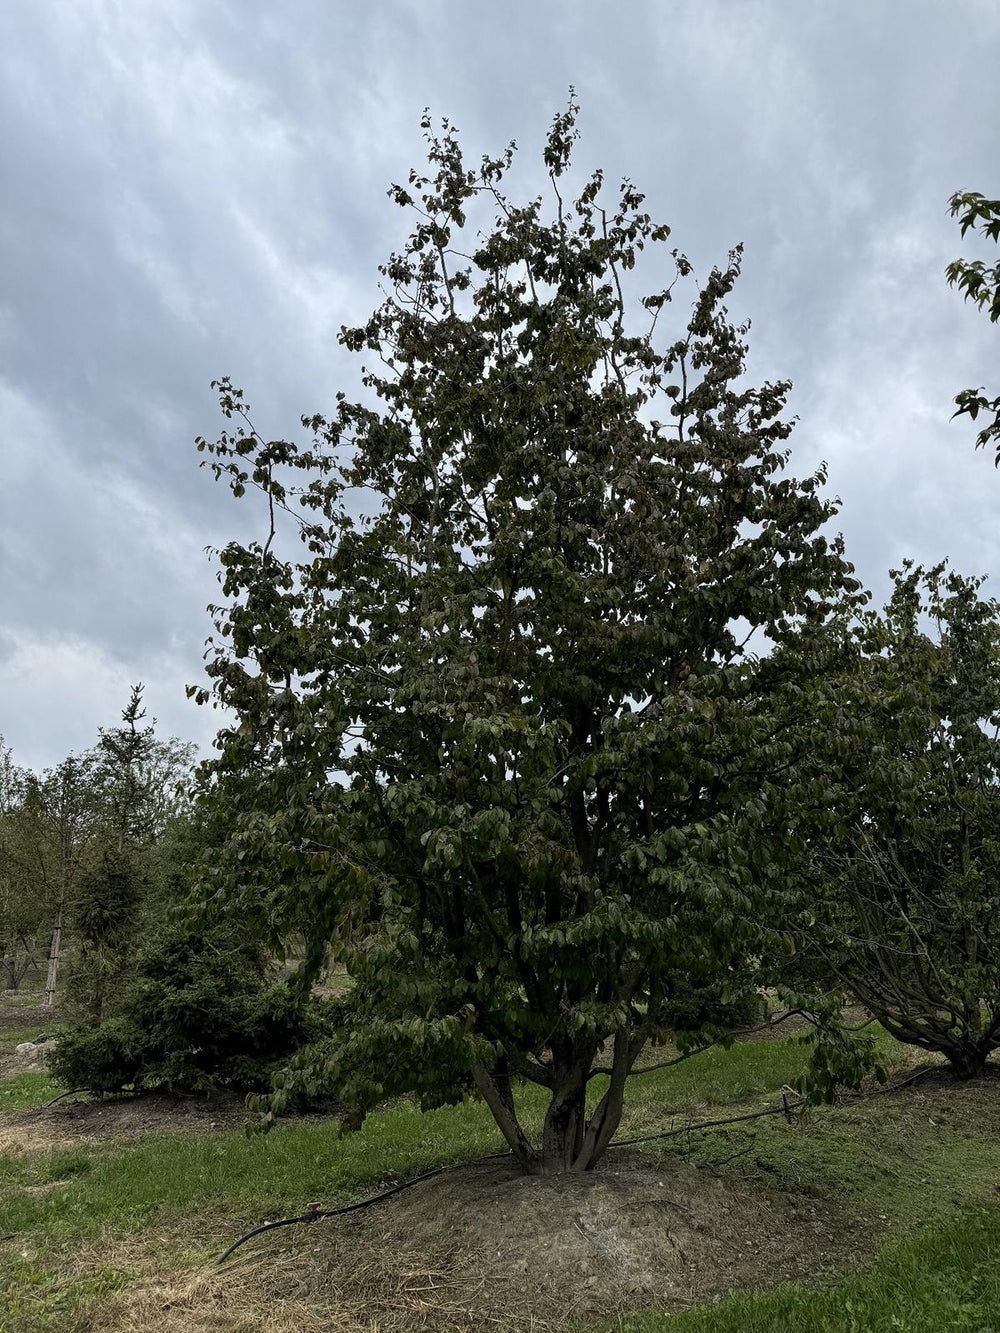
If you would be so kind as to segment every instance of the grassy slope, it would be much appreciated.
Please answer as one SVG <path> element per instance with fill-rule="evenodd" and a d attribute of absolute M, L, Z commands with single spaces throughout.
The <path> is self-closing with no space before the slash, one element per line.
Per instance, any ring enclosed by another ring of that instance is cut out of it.
<path fill-rule="evenodd" d="M 734 1295 L 715 1307 L 673 1318 L 658 1313 L 636 1316 L 615 1327 L 631 1333 L 847 1333 L 902 1329 L 906 1333 L 936 1333 L 940 1330 L 1000 1331 L 1000 1212 L 996 1207 L 1000 1165 L 1000 1096 L 993 1111 L 994 1091 L 930 1086 L 893 1097 L 817 1111 L 789 1133 L 780 1121 L 766 1121 L 698 1139 L 683 1150 L 690 1160 L 711 1165 L 734 1180 L 753 1180 L 839 1203 L 856 1215 L 872 1219 L 879 1256 L 872 1270 L 817 1293 L 792 1285 L 764 1295 Z"/>
<path fill-rule="evenodd" d="M 267 1217 L 297 1212 L 314 1198 L 330 1204 L 362 1195 L 383 1180 L 405 1177 L 426 1167 L 498 1150 L 502 1145 L 482 1105 L 470 1103 L 423 1115 L 404 1104 L 371 1117 L 361 1133 L 339 1140 L 332 1124 L 289 1122 L 265 1139 L 236 1132 L 155 1134 L 136 1143 L 95 1145 L 0 1158 L 0 1232 L 6 1239 L 7 1310 L 0 1301 L 0 1330 L 11 1333 L 75 1327 L 73 1311 L 88 1308 L 134 1278 L 128 1271 L 91 1262 L 85 1274 L 75 1258 L 111 1237 L 133 1234 L 159 1241 L 156 1261 L 162 1270 L 201 1263 L 241 1230 Z M 793 1130 L 776 1118 L 718 1134 L 695 1134 L 648 1149 L 717 1164 L 738 1179 L 755 1174 L 770 1184 L 831 1196 L 863 1215 L 882 1215 L 898 1234 L 929 1218 L 926 1235 L 907 1242 L 873 1272 L 819 1296 L 793 1289 L 762 1297 L 739 1297 L 676 1321 L 652 1314 L 622 1326 L 643 1333 L 669 1328 L 680 1333 L 748 1333 L 752 1330 L 991 1328 L 973 1320 L 998 1295 L 988 1262 L 1000 1239 L 993 1214 L 976 1212 L 943 1226 L 939 1215 L 958 1204 L 974 1206 L 987 1197 L 1000 1171 L 1000 1119 L 971 1140 L 966 1126 L 949 1127 L 947 1090 L 932 1097 L 929 1115 L 921 1099 L 882 1099 L 818 1113 Z M 687 1064 L 636 1078 L 624 1133 L 651 1132 L 708 1107 L 734 1103 L 760 1105 L 798 1075 L 806 1054 L 795 1038 L 706 1053 Z M 852 1322 L 831 1322 L 847 1298 L 861 1314 Z M 954 1291 L 963 1291 L 967 1313 L 956 1312 Z M 910 1322 L 894 1324 L 885 1317 L 890 1307 Z M 899 1062 L 903 1053 L 887 1043 L 889 1063 Z M 528 1094 L 529 1114 L 537 1116 L 541 1101 Z M 968 1282 L 956 1283 L 956 1272 L 968 1268 Z"/>
<path fill-rule="evenodd" d="M 124 1229 L 146 1225 L 151 1218 L 166 1220 L 190 1210 L 220 1212 L 253 1221 L 321 1198 L 329 1204 L 350 1198 L 369 1185 L 406 1176 L 439 1164 L 499 1151 L 505 1147 L 485 1107 L 477 1101 L 422 1114 L 407 1102 L 368 1118 L 361 1132 L 340 1140 L 335 1122 L 301 1123 L 286 1121 L 267 1137 L 231 1133 L 183 1135 L 184 1152 L 178 1153 L 175 1135 L 159 1134 L 133 1145 L 110 1145 L 91 1153 L 91 1169 L 51 1194 L 30 1187 L 52 1177 L 46 1154 L 0 1158 L 0 1180 L 9 1186 L 0 1203 L 0 1232 L 69 1238 L 91 1234 L 109 1219 Z M 622 1133 L 649 1132 L 673 1123 L 678 1114 L 768 1094 L 796 1076 L 804 1060 L 803 1048 L 793 1039 L 709 1052 L 686 1064 L 639 1077 Z M 543 1104 L 538 1089 L 525 1089 L 522 1098 L 528 1122 L 537 1121 Z"/>
<path fill-rule="evenodd" d="M 615 1326 L 618 1333 L 880 1333 L 992 1333 L 1000 1328 L 1000 1214 L 996 1210 L 976 1210 L 938 1224 L 926 1234 L 887 1250 L 872 1271 L 813 1293 L 791 1285 L 772 1293 L 734 1295 L 712 1309 L 694 1310 L 677 1317 L 654 1314 L 632 1317 Z"/>

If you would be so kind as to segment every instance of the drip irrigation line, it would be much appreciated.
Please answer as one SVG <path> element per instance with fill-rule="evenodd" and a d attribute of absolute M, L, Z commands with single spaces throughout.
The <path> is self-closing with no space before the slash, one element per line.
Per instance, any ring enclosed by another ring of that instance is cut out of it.
<path fill-rule="evenodd" d="M 256 1236 L 281 1227 L 301 1223 L 311 1223 L 323 1218 L 337 1216 L 362 1209 L 385 1200 L 429 1179 L 445 1173 L 487 1161 L 511 1157 L 512 1153 L 508 1152 L 469 1159 L 436 1168 L 360 1201 L 328 1210 L 311 1205 L 300 1215 L 262 1224 L 237 1239 L 214 1263 L 218 1267 L 237 1249 Z M 609 1149 L 635 1145 L 697 1131 L 775 1115 L 784 1115 L 789 1119 L 792 1111 L 802 1103 L 798 1102 L 791 1106 L 787 1104 L 787 1098 L 783 1098 L 783 1105 L 736 1117 L 697 1123 L 654 1134 L 613 1141 L 608 1145 Z"/>
<path fill-rule="evenodd" d="M 790 1122 L 794 1112 L 804 1104 L 805 1099 L 790 1103 L 783 1097 L 783 1105 L 741 1115 L 687 1125 L 654 1134 L 615 1140 L 608 1144 L 609 1148 L 630 1146 L 678 1136 L 697 1131 L 727 1126 L 777 1115 L 784 1115 Z"/>
<path fill-rule="evenodd" d="M 35 1111 L 35 1119 L 40 1118 L 46 1110 L 57 1104 L 66 1098 L 84 1093 L 95 1099 L 107 1096 L 114 1097 L 114 1101 L 107 1104 L 112 1105 L 136 1100 L 146 1095 L 146 1091 L 125 1093 L 106 1093 L 102 1090 L 90 1088 L 79 1088 L 69 1090 L 42 1104 Z M 93 1101 L 85 1104 L 95 1104 Z"/>
<path fill-rule="evenodd" d="M 343 1215 L 366 1208 L 395 1196 L 427 1180 L 452 1171 L 489 1161 L 505 1159 L 514 1156 L 510 1151 L 483 1156 L 437 1167 L 362 1200 L 332 1209 L 323 1209 L 313 1203 L 300 1215 L 261 1224 L 238 1238 L 214 1262 L 214 1266 L 220 1266 L 241 1246 L 254 1237 L 279 1228 L 296 1224 L 309 1224 L 321 1219 Z M 653 1134 L 614 1140 L 608 1145 L 609 1149 L 631 1146 L 778 1115 L 784 1116 L 789 1125 L 806 1103 L 806 1098 L 794 1093 L 795 1101 L 789 1099 L 789 1088 L 782 1091 L 782 1104 L 746 1114 L 690 1124 Z M 929 1066 L 895 1084 L 860 1094 L 844 1094 L 854 1100 L 864 1100 L 898 1091 L 935 1070 L 937 1066 Z"/>
<path fill-rule="evenodd" d="M 878 1096 L 891 1094 L 931 1074 L 947 1067 L 943 1065 L 928 1065 L 918 1070 L 906 1078 L 896 1083 L 873 1089 L 866 1093 L 858 1093 L 846 1092 L 841 1094 L 842 1100 L 866 1100 Z"/>
<path fill-rule="evenodd" d="M 42 1104 L 38 1109 L 38 1115 L 66 1098 L 84 1093 L 93 1098 L 97 1099 L 108 1096 L 114 1099 L 109 1105 L 124 1103 L 136 1100 L 146 1095 L 146 1091 L 136 1092 L 137 1091 L 119 1093 L 90 1088 L 77 1088 L 62 1093 L 49 1101 Z"/>
<path fill-rule="evenodd" d="M 237 1249 L 255 1236 L 282 1227 L 299 1223 L 311 1223 L 323 1218 L 339 1216 L 359 1210 L 397 1195 L 429 1179 L 465 1166 L 512 1156 L 510 1152 L 488 1155 L 473 1159 L 437 1167 L 391 1187 L 371 1197 L 332 1209 L 322 1209 L 316 1204 L 311 1204 L 302 1215 L 262 1224 L 239 1238 L 215 1261 L 215 1266 L 219 1266 Z"/>
<path fill-rule="evenodd" d="M 215 1262 L 216 1266 L 220 1265 L 238 1248 L 257 1235 L 293 1224 L 313 1222 L 322 1218 L 342 1215 L 365 1207 L 398 1194 L 426 1180 L 441 1174 L 450 1168 L 438 1167 L 392 1187 L 373 1197 L 334 1209 L 327 1210 L 310 1205 L 304 1213 L 298 1216 L 264 1223 L 237 1239 Z"/>
<path fill-rule="evenodd" d="M 43 1104 L 41 1109 L 43 1110 L 55 1105 L 59 1102 L 68 1097 L 84 1093 L 91 1095 L 96 1095 L 95 1089 L 86 1088 L 77 1088 L 60 1094 L 51 1100 Z"/>

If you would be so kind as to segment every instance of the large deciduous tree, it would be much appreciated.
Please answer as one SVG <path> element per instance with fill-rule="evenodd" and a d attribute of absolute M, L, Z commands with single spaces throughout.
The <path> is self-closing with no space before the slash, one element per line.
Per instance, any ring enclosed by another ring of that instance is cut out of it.
<path fill-rule="evenodd" d="M 895 591 L 883 614 L 868 614 L 854 627 L 857 660 L 840 684 L 862 729 L 848 767 L 850 778 L 834 801 L 838 826 L 813 848 L 800 935 L 803 956 L 821 958 L 826 975 L 855 997 L 898 1039 L 946 1056 L 960 1078 L 981 1074 L 990 1053 L 1000 1045 L 1000 839 L 1000 603 L 979 596 L 982 580 L 964 578 L 942 566 L 927 570 L 909 565 L 894 573 Z"/>
<path fill-rule="evenodd" d="M 512 202 L 502 190 L 515 148 L 469 169 L 452 126 L 425 127 L 430 168 L 389 193 L 416 221 L 406 245 L 381 268 L 386 299 L 364 326 L 342 330 L 341 343 L 366 357 L 364 403 L 339 395 L 334 414 L 303 419 L 313 438 L 304 446 L 259 437 L 239 388 L 219 381 L 222 408 L 235 427 L 199 447 L 238 497 L 255 485 L 267 497 L 267 539 L 225 547 L 210 669 L 216 700 L 236 714 L 200 775 L 207 808 L 225 836 L 208 866 L 208 890 L 276 943 L 291 928 L 309 931 L 316 967 L 327 944 L 355 979 L 353 1021 L 326 1045 L 307 1052 L 272 1103 L 278 1108 L 294 1082 L 327 1089 L 363 1109 L 389 1093 L 415 1089 L 429 1106 L 478 1089 L 525 1171 L 587 1170 L 599 1159 L 619 1124 L 626 1082 L 645 1043 L 662 1031 L 675 998 L 708 981 L 735 997 L 754 989 L 768 915 L 782 898 L 802 805 L 795 765 L 810 743 L 806 694 L 812 637 L 844 590 L 857 590 L 839 540 L 821 535 L 835 508 L 822 494 L 823 471 L 799 481 L 787 473 L 786 384 L 745 381 L 746 325 L 733 324 L 724 307 L 740 271 L 740 250 L 709 277 L 672 333 L 663 336 L 664 312 L 691 269 L 628 180 L 605 209 L 599 170 L 567 196 L 577 107 L 555 117 L 544 151 L 550 201 Z M 644 300 L 634 296 L 634 264 L 650 249 L 668 255 L 669 282 Z M 540 1132 L 527 1132 L 514 1099 L 520 1079 L 543 1086 L 548 1102 Z M 305 550 L 297 559 L 281 528 L 283 514 L 297 514 Z M 750 651 L 769 642 L 786 650 L 770 658 Z"/>

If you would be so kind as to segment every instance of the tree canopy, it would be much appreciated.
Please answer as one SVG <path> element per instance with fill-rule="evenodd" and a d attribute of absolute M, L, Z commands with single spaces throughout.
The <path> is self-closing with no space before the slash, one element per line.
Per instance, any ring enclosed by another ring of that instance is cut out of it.
<path fill-rule="evenodd" d="M 131 947 L 173 895 L 182 855 L 177 841 L 188 814 L 188 802 L 179 789 L 192 768 L 194 747 L 175 739 L 157 739 L 153 725 L 142 727 L 142 685 L 133 687 L 119 728 L 101 729 L 98 744 L 37 775 L 18 767 L 0 740 L 0 955 L 13 987 L 48 958 L 47 999 L 54 1003 L 64 933 L 71 940 L 71 991 L 91 1018 L 98 1016 L 106 989 L 118 986 L 128 965 Z"/>
<path fill-rule="evenodd" d="M 354 978 L 355 1016 L 331 1041 L 305 1052 L 271 1102 L 277 1110 L 295 1086 L 327 1090 L 364 1110 L 389 1093 L 416 1090 L 428 1106 L 478 1091 L 526 1171 L 586 1170 L 598 1160 L 618 1126 L 626 1083 L 644 1046 L 663 1032 L 676 999 L 708 981 L 731 999 L 756 990 L 770 922 L 785 899 L 804 809 L 823 802 L 815 776 L 799 777 L 813 742 L 809 695 L 823 624 L 842 597 L 859 592 L 840 540 L 823 534 L 836 508 L 823 494 L 824 470 L 798 480 L 788 472 L 787 384 L 746 382 L 747 324 L 732 322 L 725 306 L 740 273 L 740 248 L 693 290 L 690 265 L 627 179 L 607 207 L 601 170 L 569 191 L 577 105 L 553 120 L 543 151 L 548 193 L 517 204 L 502 191 L 516 147 L 468 167 L 453 126 L 424 120 L 429 166 L 389 192 L 414 223 L 408 241 L 380 269 L 386 299 L 363 326 L 342 329 L 342 345 L 364 356 L 362 402 L 339 393 L 333 414 L 304 417 L 308 444 L 262 439 L 241 391 L 226 378 L 216 383 L 231 430 L 197 445 L 237 498 L 256 489 L 266 498 L 267 536 L 220 552 L 222 590 L 208 669 L 213 688 L 189 691 L 233 711 L 200 775 L 203 809 L 223 835 L 206 868 L 206 891 L 276 946 L 291 928 L 307 931 L 313 970 L 329 949 Z M 522 1078 L 546 1088 L 548 1105 L 539 1135 L 520 1123 L 513 1090 Z M 642 255 L 655 274 L 660 254 L 671 271 L 651 295 L 636 296 L 634 270 Z M 688 290 L 686 309 L 665 334 L 671 303 Z M 304 548 L 297 557 L 282 521 L 295 521 Z"/>
<path fill-rule="evenodd" d="M 997 824 L 1000 801 L 1000 604 L 980 594 L 982 579 L 967 579 L 941 565 L 928 570 L 909 564 L 894 572 L 894 592 L 883 613 L 862 616 L 852 630 L 858 657 L 840 682 L 860 723 L 859 743 L 834 801 L 840 829 L 813 847 L 798 942 L 805 957 L 821 957 L 830 983 L 860 1001 L 896 1038 L 946 1056 L 960 1077 L 982 1074 L 989 1053 L 1000 1045 L 1000 964 L 996 944 L 1000 912 Z"/>

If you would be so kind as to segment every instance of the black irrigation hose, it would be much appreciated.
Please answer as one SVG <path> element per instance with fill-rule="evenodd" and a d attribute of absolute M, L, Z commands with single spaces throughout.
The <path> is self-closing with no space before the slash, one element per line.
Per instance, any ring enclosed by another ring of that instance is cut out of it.
<path fill-rule="evenodd" d="M 97 1095 L 96 1090 L 88 1088 L 76 1088 L 60 1094 L 51 1100 L 43 1104 L 41 1108 L 43 1110 L 55 1105 L 62 1100 L 68 1097 L 84 1093 L 92 1095 Z"/>
<path fill-rule="evenodd" d="M 302 1215 L 265 1223 L 255 1228 L 238 1239 L 214 1262 L 216 1266 L 220 1265 L 238 1248 L 255 1236 L 282 1227 L 299 1223 L 311 1223 L 321 1218 L 342 1215 L 365 1207 L 398 1194 L 422 1182 L 445 1172 L 449 1167 L 442 1166 L 431 1170 L 390 1188 L 376 1196 L 331 1210 L 326 1210 L 310 1205 Z"/>
<path fill-rule="evenodd" d="M 83 1093 L 87 1094 L 94 1099 L 109 1095 L 115 1098 L 115 1102 L 110 1104 L 119 1104 L 137 1099 L 146 1095 L 146 1091 L 126 1093 L 107 1093 L 103 1090 L 90 1088 L 79 1088 L 69 1090 L 46 1102 L 35 1109 L 35 1119 L 40 1118 L 45 1111 L 66 1098 Z M 96 1104 L 89 1102 L 85 1105 Z"/>
<path fill-rule="evenodd" d="M 215 1261 L 215 1266 L 221 1265 L 235 1250 L 254 1237 L 277 1228 L 300 1223 L 310 1223 L 323 1218 L 337 1216 L 359 1210 L 394 1196 L 424 1181 L 449 1171 L 483 1162 L 508 1158 L 513 1153 L 507 1152 L 484 1156 L 438 1167 L 363 1200 L 326 1211 L 312 1204 L 302 1215 L 262 1224 L 239 1238 Z M 804 1098 L 792 1105 L 784 1092 L 781 1106 L 735 1117 L 698 1123 L 651 1135 L 612 1141 L 608 1148 L 623 1147 L 774 1115 L 783 1115 L 791 1122 L 792 1112 L 803 1104 Z"/>
<path fill-rule="evenodd" d="M 314 1222 L 322 1218 L 337 1216 L 360 1210 L 394 1196 L 438 1175 L 482 1162 L 510 1157 L 511 1152 L 488 1155 L 438 1167 L 362 1200 L 333 1209 L 323 1209 L 311 1204 L 303 1214 L 262 1224 L 240 1237 L 223 1252 L 215 1262 L 218 1267 L 246 1242 L 258 1235 L 289 1225 Z M 782 1114 L 791 1125 L 794 1113 L 806 1103 L 802 1096 L 790 1103 L 787 1090 L 782 1093 L 782 1105 L 742 1115 L 691 1124 L 653 1134 L 611 1141 L 609 1148 L 631 1146 Z M 935 1071 L 938 1066 L 928 1066 L 894 1084 L 864 1093 L 843 1095 L 853 1100 L 862 1100 L 895 1092 Z"/>
<path fill-rule="evenodd" d="M 84 1093 L 94 1098 L 109 1096 L 115 1098 L 115 1104 L 136 1100 L 146 1095 L 146 1091 L 118 1092 L 89 1088 L 77 1088 L 62 1093 L 48 1102 L 42 1104 L 38 1109 L 39 1114 L 60 1102 L 65 1098 Z"/>
<path fill-rule="evenodd" d="M 609 1148 L 629 1146 L 677 1136 L 702 1130 L 721 1127 L 776 1115 L 784 1115 L 790 1124 L 794 1112 L 804 1104 L 805 1098 L 793 1103 L 788 1102 L 787 1095 L 783 1095 L 783 1101 L 781 1106 L 733 1117 L 697 1123 L 650 1135 L 615 1140 L 608 1144 Z"/>
<path fill-rule="evenodd" d="M 939 1072 L 945 1065 L 929 1065 L 923 1067 L 899 1082 L 873 1089 L 866 1093 L 858 1093 L 846 1092 L 841 1094 L 842 1100 L 866 1100 L 874 1097 L 893 1093 L 935 1072 Z"/>
<path fill-rule="evenodd" d="M 389 1188 L 369 1198 L 333 1209 L 321 1209 L 316 1205 L 310 1205 L 302 1215 L 262 1224 L 239 1238 L 215 1261 L 215 1266 L 221 1265 L 236 1249 L 255 1236 L 285 1226 L 300 1223 L 310 1223 L 322 1218 L 338 1216 L 362 1209 L 396 1195 L 424 1181 L 449 1171 L 478 1162 L 493 1160 L 510 1156 L 510 1152 L 486 1156 L 462 1162 L 440 1166 Z"/>

